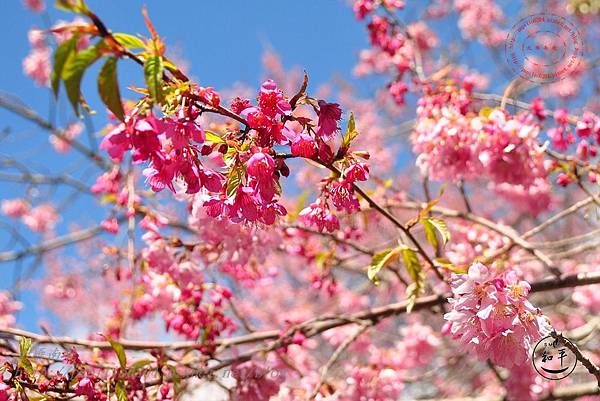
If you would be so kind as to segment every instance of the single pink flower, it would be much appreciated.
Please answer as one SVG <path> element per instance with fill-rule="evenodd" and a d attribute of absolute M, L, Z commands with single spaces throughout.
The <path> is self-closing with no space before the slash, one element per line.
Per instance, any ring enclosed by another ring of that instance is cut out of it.
<path fill-rule="evenodd" d="M 341 109 L 338 103 L 328 103 L 320 99 L 318 102 L 319 105 L 317 135 L 318 135 L 325 140 L 331 139 L 333 135 L 339 128 L 337 124 L 341 117 Z"/>
<path fill-rule="evenodd" d="M 104 230 L 110 233 L 114 234 L 118 233 L 119 229 L 119 225 L 118 222 L 116 218 L 110 218 L 102 221 L 100 225 Z"/>

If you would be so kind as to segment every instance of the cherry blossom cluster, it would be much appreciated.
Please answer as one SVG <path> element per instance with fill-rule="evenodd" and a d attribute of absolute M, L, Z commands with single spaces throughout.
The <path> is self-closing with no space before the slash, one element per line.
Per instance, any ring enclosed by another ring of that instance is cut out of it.
<path fill-rule="evenodd" d="M 444 330 L 482 360 L 489 359 L 496 365 L 508 368 L 525 364 L 528 360 L 530 351 L 537 340 L 549 332 L 550 328 L 547 318 L 527 300 L 530 289 L 528 282 L 519 280 L 515 271 L 499 273 L 477 262 L 469 267 L 468 274 L 453 274 L 451 280 L 453 298 L 449 299 L 452 310 L 443 317 L 448 321 Z"/>
<path fill-rule="evenodd" d="M 236 327 L 233 321 L 224 313 L 225 303 L 231 296 L 231 292 L 225 287 L 206 281 L 201 267 L 190 260 L 182 262 L 180 251 L 160 236 L 157 229 L 166 222 L 159 216 L 147 217 L 140 223 L 146 231 L 144 237 L 148 245 L 143 251 L 142 255 L 148 268 L 144 270 L 140 284 L 144 291 L 135 301 L 131 307 L 133 319 L 139 320 L 153 313 L 160 312 L 168 330 L 172 330 L 187 338 L 200 341 L 209 353 L 212 342 L 223 332 L 232 332 Z"/>
<path fill-rule="evenodd" d="M 426 89 L 424 96 L 418 100 L 417 119 L 411 139 L 414 151 L 417 155 L 416 163 L 423 174 L 440 181 L 448 180 L 453 181 L 483 179 L 488 180 L 488 187 L 518 205 L 522 210 L 538 214 L 548 209 L 552 203 L 551 187 L 547 179 L 552 167 L 552 161 L 545 159 L 545 149 L 540 141 L 541 125 L 533 113 L 523 112 L 513 115 L 504 110 L 484 108 L 475 114 L 470 93 L 472 86 L 466 82 L 462 90 L 450 85 Z"/>
<path fill-rule="evenodd" d="M 327 231 L 332 232 L 339 229 L 339 221 L 337 217 L 331 213 L 331 203 L 339 211 L 344 211 L 347 213 L 352 213 L 357 211 L 361 208 L 359 202 L 355 194 L 354 185 L 355 181 L 366 181 L 369 177 L 369 170 L 367 164 L 356 159 L 351 159 L 339 178 L 335 177 L 326 178 L 321 181 L 321 194 L 319 198 L 301 211 L 300 214 L 301 219 L 305 224 L 314 226 L 320 231 Z"/>
<path fill-rule="evenodd" d="M 468 90 L 442 86 L 438 88 L 430 88 L 418 102 L 417 121 L 411 139 L 414 151 L 417 155 L 417 164 L 423 173 L 437 180 L 467 180 L 479 177 L 485 177 L 497 184 L 501 183 L 531 185 L 538 177 L 545 177 L 548 171 L 544 163 L 544 150 L 537 139 L 540 132 L 540 126 L 531 113 L 520 113 L 514 116 L 501 109 L 483 110 L 478 115 L 471 111 L 471 101 Z"/>
<path fill-rule="evenodd" d="M 59 215 L 54 206 L 48 203 L 43 203 L 33 207 L 27 200 L 20 198 L 9 200 L 3 200 L 0 207 L 4 214 L 12 218 L 18 218 L 32 231 L 40 233 L 44 233 L 52 230 L 59 219 Z"/>
<path fill-rule="evenodd" d="M 504 16 L 500 7 L 496 4 L 494 0 L 454 0 L 454 6 L 459 15 L 458 25 L 461 30 L 464 37 L 469 40 L 476 40 L 480 41 L 487 46 L 496 47 L 504 43 L 506 36 L 506 32 L 497 26 L 504 21 Z"/>
<path fill-rule="evenodd" d="M 585 111 L 581 117 L 576 119 L 568 114 L 568 110 L 564 108 L 560 108 L 552 111 L 552 117 L 556 125 L 548 129 L 547 135 L 554 149 L 560 152 L 570 152 L 573 146 L 575 146 L 574 155 L 584 164 L 588 163 L 598 155 L 598 145 L 600 142 L 600 117 L 589 111 Z M 559 185 L 566 186 L 578 179 L 577 175 L 573 171 L 559 167 L 559 163 L 554 163 L 553 168 L 560 171 L 565 170 L 559 173 L 556 180 Z M 532 103 L 531 110 L 540 121 L 544 121 L 548 117 L 542 100 L 538 97 Z M 597 182 L 597 174 L 592 171 L 588 171 L 588 177 L 591 182 Z M 570 126 L 574 125 L 574 131 Z"/>
<path fill-rule="evenodd" d="M 405 96 L 409 89 L 408 85 L 403 79 L 405 73 L 410 70 L 416 68 L 413 61 L 418 53 L 419 59 L 439 44 L 438 38 L 429 28 L 425 22 L 420 21 L 404 27 L 388 14 L 404 8 L 404 2 L 399 0 L 391 0 L 380 2 L 368 0 L 357 0 L 354 4 L 355 17 L 360 21 L 370 15 L 370 20 L 367 27 L 372 48 L 367 50 L 363 50 L 360 55 L 361 61 L 355 72 L 359 75 L 363 75 L 374 70 L 379 73 L 389 70 L 397 77 L 388 84 L 388 92 L 397 105 L 401 106 L 405 105 Z M 386 9 L 386 13 L 378 13 L 376 11 Z"/>
<path fill-rule="evenodd" d="M 292 156 L 318 160 L 322 163 L 331 164 L 335 156 L 329 143 L 334 139 L 342 113 L 338 105 L 319 100 L 315 108 L 319 118 L 315 124 L 309 119 L 293 117 L 291 105 L 271 79 L 262 84 L 258 97 L 258 104 L 253 106 L 249 99 L 234 98 L 230 109 L 247 121 L 247 131 L 242 132 L 242 142 L 237 142 L 215 139 L 214 134 L 208 140 L 199 122 L 201 108 L 193 105 L 185 107 L 181 106 L 175 115 L 158 118 L 151 113 L 145 115 L 134 112 L 105 136 L 100 146 L 116 162 L 122 161 L 126 152 L 131 151 L 133 163 L 149 163 L 144 173 L 151 188 L 156 192 L 168 187 L 172 192 L 177 192 L 176 184 L 184 189 L 187 194 L 195 194 L 201 192 L 208 215 L 217 218 L 226 218 L 235 223 L 255 223 L 273 224 L 278 216 L 285 216 L 288 212 L 278 201 L 281 191 L 280 177 L 289 175 L 289 169 L 283 159 L 278 156 L 274 146 L 289 145 Z M 368 179 L 368 166 L 363 162 L 358 162 L 353 152 L 342 161 L 347 167 L 342 177 L 334 184 L 328 194 L 338 210 L 358 211 L 358 202 L 353 193 L 351 186 L 354 181 Z M 199 88 L 190 96 L 201 100 L 203 104 L 215 108 L 220 107 L 220 95 L 211 88 Z M 202 163 L 200 156 L 210 156 L 213 163 L 222 168 L 213 168 Z M 287 126 L 285 122 L 293 119 L 301 125 L 295 130 Z"/>

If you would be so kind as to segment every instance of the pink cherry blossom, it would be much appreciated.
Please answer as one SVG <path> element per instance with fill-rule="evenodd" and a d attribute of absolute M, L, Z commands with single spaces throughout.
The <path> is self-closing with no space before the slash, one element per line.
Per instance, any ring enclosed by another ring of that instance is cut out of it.
<path fill-rule="evenodd" d="M 517 274 L 513 271 L 498 274 L 481 263 L 475 263 L 469 267 L 468 274 L 452 274 L 452 286 L 453 298 L 449 299 L 452 310 L 443 317 L 450 322 L 450 334 L 464 346 L 472 351 L 481 359 L 489 359 L 495 364 L 508 368 L 525 364 L 529 358 L 529 353 L 536 340 L 543 336 L 550 329 L 546 319 L 527 299 L 530 288 L 528 283 L 517 278 Z"/>
<path fill-rule="evenodd" d="M 14 314 L 22 308 L 22 303 L 18 302 L 12 300 L 8 292 L 4 291 L 0 291 L 0 327 L 2 328 L 13 327 L 16 321 Z"/>
<path fill-rule="evenodd" d="M 322 100 L 319 100 L 319 114 L 317 135 L 321 137 L 326 140 L 330 139 L 332 136 L 339 128 L 337 124 L 341 117 L 341 110 L 339 104 L 333 103 L 328 103 Z"/>
<path fill-rule="evenodd" d="M 110 233 L 115 234 L 119 231 L 119 226 L 118 222 L 116 218 L 110 218 L 101 222 L 101 227 L 106 231 Z"/>
<path fill-rule="evenodd" d="M 24 216 L 30 209 L 31 207 L 30 203 L 24 199 L 18 198 L 16 199 L 8 200 L 3 200 L 1 204 L 2 213 L 10 217 L 17 218 Z"/>
<path fill-rule="evenodd" d="M 51 52 L 50 48 L 46 47 L 41 47 L 39 48 L 34 48 L 23 61 L 23 71 L 28 76 L 39 86 L 48 86 L 50 81 L 51 64 L 50 60 Z"/>
<path fill-rule="evenodd" d="M 59 219 L 59 215 L 53 205 L 45 203 L 37 206 L 29 210 L 26 214 L 22 216 L 23 223 L 33 231 L 41 233 L 52 230 Z"/>
<path fill-rule="evenodd" d="M 253 361 L 249 361 L 234 366 L 232 370 L 233 376 L 236 380 L 236 385 L 233 391 L 233 400 L 238 401 L 268 401 L 274 395 L 278 393 L 280 384 L 283 379 L 276 370 L 271 371 L 259 363 Z"/>

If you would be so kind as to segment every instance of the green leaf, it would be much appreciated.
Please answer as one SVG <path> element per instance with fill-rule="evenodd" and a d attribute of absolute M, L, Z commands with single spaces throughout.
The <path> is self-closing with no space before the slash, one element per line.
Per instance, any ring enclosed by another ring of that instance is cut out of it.
<path fill-rule="evenodd" d="M 18 366 L 24 369 L 28 373 L 30 377 L 33 377 L 34 373 L 33 367 L 30 360 L 28 359 L 31 348 L 31 339 L 24 337 L 20 337 L 18 342 L 19 344 L 19 359 Z"/>
<path fill-rule="evenodd" d="M 100 97 L 109 110 L 120 120 L 124 121 L 125 116 L 122 104 L 117 77 L 117 57 L 109 57 L 99 72 L 98 79 L 98 89 Z"/>
<path fill-rule="evenodd" d="M 126 369 L 127 362 L 126 361 L 126 356 L 125 351 L 123 345 L 116 341 L 110 338 L 107 338 L 108 341 L 118 357 L 119 363 L 122 369 Z"/>
<path fill-rule="evenodd" d="M 126 389 L 126 387 L 123 381 L 120 381 L 116 383 L 115 389 L 115 393 L 118 401 L 128 401 L 128 397 Z"/>
<path fill-rule="evenodd" d="M 425 218 L 421 218 L 421 223 L 423 224 L 427 241 L 428 241 L 436 250 L 439 244 L 436 234 L 436 230 L 434 226 L 429 219 Z"/>
<path fill-rule="evenodd" d="M 74 53 L 76 49 L 76 45 L 79 38 L 79 35 L 74 35 L 72 38 L 64 42 L 58 46 L 54 53 L 53 66 L 51 74 L 51 84 L 55 97 L 57 97 L 59 92 L 60 86 L 60 80 L 65 63 L 70 56 Z"/>
<path fill-rule="evenodd" d="M 396 248 L 392 249 L 386 249 L 373 255 L 370 265 L 367 272 L 368 279 L 376 283 L 380 282 L 378 281 L 377 275 L 381 269 L 385 267 L 391 263 L 394 258 L 398 256 L 400 248 Z"/>
<path fill-rule="evenodd" d="M 447 225 L 445 221 L 437 218 L 428 218 L 425 220 L 428 220 L 430 224 L 434 226 L 441 236 L 444 245 L 445 245 L 450 241 L 451 237 L 450 232 Z"/>
<path fill-rule="evenodd" d="M 205 131 L 205 136 L 206 140 L 212 143 L 225 143 L 225 140 L 221 137 L 215 133 L 211 131 Z"/>
<path fill-rule="evenodd" d="M 139 360 L 132 364 L 130 368 L 129 367 L 129 372 L 130 374 L 134 374 L 138 372 L 148 365 L 152 363 L 154 361 L 146 359 L 141 359 L 143 360 Z"/>
<path fill-rule="evenodd" d="M 162 57 L 158 56 L 150 56 L 145 60 L 144 65 L 144 72 L 146 84 L 151 98 L 155 103 L 161 103 L 162 99 L 162 88 L 163 66 L 163 62 Z"/>
<path fill-rule="evenodd" d="M 412 249 L 405 246 L 402 247 L 402 257 L 412 282 L 407 288 L 406 292 L 408 296 L 407 313 L 410 313 L 414 307 L 417 297 L 423 292 L 425 276 L 416 252 Z"/>
<path fill-rule="evenodd" d="M 414 308 L 417 299 L 419 294 L 422 292 L 422 288 L 416 283 L 412 283 L 407 287 L 406 291 L 407 295 L 407 305 L 406 309 L 407 313 L 411 313 Z"/>
<path fill-rule="evenodd" d="M 358 131 L 357 133 L 356 128 L 355 119 L 353 113 L 351 113 L 348 122 L 346 133 L 344 134 L 343 141 L 343 145 L 344 149 L 348 149 L 350 146 L 353 140 L 358 136 Z"/>
<path fill-rule="evenodd" d="M 226 193 L 227 197 L 232 197 L 236 195 L 238 189 L 241 184 L 242 179 L 244 175 L 244 169 L 243 165 L 235 165 L 230 171 L 228 176 Z"/>
<path fill-rule="evenodd" d="M 402 257 L 405 264 L 410 277 L 413 281 L 417 281 L 421 268 L 420 262 L 418 258 L 417 254 L 413 249 L 403 246 L 401 249 Z"/>
<path fill-rule="evenodd" d="M 99 43 L 84 50 L 74 54 L 74 56 L 69 58 L 65 64 L 62 71 L 62 78 L 64 82 L 68 97 L 74 109 L 75 113 L 79 116 L 79 105 L 81 97 L 80 89 L 81 83 L 85 70 L 101 57 L 100 51 L 100 47 L 103 42 Z"/>
<path fill-rule="evenodd" d="M 117 42 L 127 49 L 145 48 L 146 46 L 144 42 L 139 38 L 135 36 L 129 34 L 123 33 L 115 33 L 112 35 Z"/>
<path fill-rule="evenodd" d="M 448 270 L 454 273 L 461 274 L 467 273 L 468 269 L 468 265 L 454 265 L 449 259 L 445 258 L 434 258 L 433 261 L 435 266 L 438 267 Z"/>
<path fill-rule="evenodd" d="M 56 0 L 55 7 L 63 11 L 79 13 L 84 13 L 88 11 L 88 9 L 83 0 Z"/>

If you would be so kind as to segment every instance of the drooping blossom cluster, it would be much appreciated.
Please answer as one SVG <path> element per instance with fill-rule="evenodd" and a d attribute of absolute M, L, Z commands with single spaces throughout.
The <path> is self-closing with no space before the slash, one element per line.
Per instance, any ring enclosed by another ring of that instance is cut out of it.
<path fill-rule="evenodd" d="M 190 227 L 196 230 L 198 237 L 203 239 L 203 247 L 201 251 L 196 251 L 195 255 L 205 264 L 217 267 L 219 271 L 230 276 L 237 282 L 246 287 L 251 287 L 265 277 L 275 274 L 274 268 L 268 267 L 269 256 L 272 251 L 281 245 L 281 239 L 275 232 L 267 231 L 251 225 L 245 225 L 234 223 L 227 219 L 216 219 L 208 214 L 208 210 L 204 207 L 205 197 L 200 194 L 195 194 L 191 202 L 191 210 L 188 220 Z"/>
<path fill-rule="evenodd" d="M 467 274 L 453 274 L 451 280 L 453 297 L 449 301 L 452 310 L 443 317 L 448 321 L 444 330 L 482 360 L 489 359 L 499 366 L 509 368 L 527 363 L 530 351 L 535 342 L 550 330 L 547 318 L 527 300 L 530 288 L 528 283 L 519 279 L 514 271 L 499 273 L 477 262 L 470 266 Z"/>
<path fill-rule="evenodd" d="M 140 284 L 144 291 L 133 303 L 131 315 L 133 319 L 139 320 L 153 313 L 161 313 L 167 330 L 172 330 L 188 339 L 200 340 L 203 346 L 210 347 L 213 340 L 223 332 L 232 332 L 235 328 L 235 324 L 224 312 L 225 303 L 231 296 L 231 292 L 226 288 L 205 279 L 202 268 L 192 261 L 179 262 L 181 251 L 160 236 L 158 230 L 166 221 L 159 216 L 147 217 L 140 223 L 146 231 L 144 237 L 149 246 L 143 250 L 142 256 L 148 268 L 144 270 Z"/>
<path fill-rule="evenodd" d="M 522 365 L 516 365 L 511 368 L 510 373 L 506 381 L 507 398 L 511 401 L 528 400 L 534 400 L 543 399 L 542 397 L 547 389 L 553 385 L 542 378 L 534 369 L 532 364 L 524 364 Z"/>
<path fill-rule="evenodd" d="M 321 196 L 314 202 L 300 212 L 300 218 L 305 224 L 314 226 L 320 231 L 327 231 L 332 232 L 339 229 L 339 221 L 337 217 L 331 213 L 330 201 L 338 211 L 344 211 L 347 213 L 352 213 L 358 211 L 360 207 L 359 201 L 355 194 L 354 183 L 358 181 L 366 181 L 369 177 L 369 169 L 367 164 L 355 158 L 348 158 L 348 165 L 343 171 L 339 178 L 333 177 L 323 179 L 321 183 Z"/>
<path fill-rule="evenodd" d="M 132 159 L 135 163 L 150 162 L 149 167 L 144 170 L 147 180 L 153 190 L 158 191 L 168 188 L 175 192 L 173 179 L 182 178 L 188 194 L 198 192 L 202 186 L 217 188 L 220 184 L 220 177 L 215 173 L 209 170 L 205 170 L 200 164 L 196 165 L 196 155 L 199 151 L 198 147 L 193 142 L 200 143 L 204 142 L 204 131 L 195 121 L 198 115 L 198 110 L 190 110 L 187 116 L 182 109 L 178 119 L 167 117 L 163 119 L 159 119 L 150 114 L 146 116 L 131 115 L 127 117 L 126 121 L 117 126 L 103 138 L 100 148 L 107 151 L 111 158 L 115 161 L 122 161 L 126 151 L 132 151 Z"/>
<path fill-rule="evenodd" d="M 50 81 L 51 65 L 50 56 L 51 58 L 51 50 L 46 41 L 45 35 L 41 30 L 35 29 L 30 30 L 28 37 L 32 49 L 23 61 L 23 71 L 28 76 L 39 86 L 48 86 Z"/>
<path fill-rule="evenodd" d="M 7 200 L 3 200 L 1 206 L 2 212 L 6 215 L 13 218 L 20 218 L 23 224 L 24 224 L 31 230 L 35 232 L 42 233 L 47 232 L 52 230 L 59 219 L 59 215 L 53 205 L 46 203 L 40 204 L 34 207 L 25 199 L 17 198 L 18 199 Z"/>
<path fill-rule="evenodd" d="M 379 2 L 368 0 L 357 0 L 354 4 L 355 16 L 359 21 L 371 16 L 367 26 L 370 41 L 373 47 L 362 51 L 360 55 L 361 60 L 355 71 L 359 75 L 364 75 L 373 71 L 380 73 L 388 70 L 395 75 L 395 79 L 388 84 L 388 91 L 391 97 L 397 105 L 401 106 L 405 105 L 405 95 L 408 91 L 408 85 L 403 79 L 406 72 L 412 69 L 419 68 L 414 66 L 414 60 L 416 56 L 421 60 L 424 55 L 437 46 L 439 42 L 437 37 L 422 20 L 404 27 L 386 13 L 378 13 L 378 8 L 383 9 L 390 13 L 403 9 L 405 4 L 398 0 Z"/>

